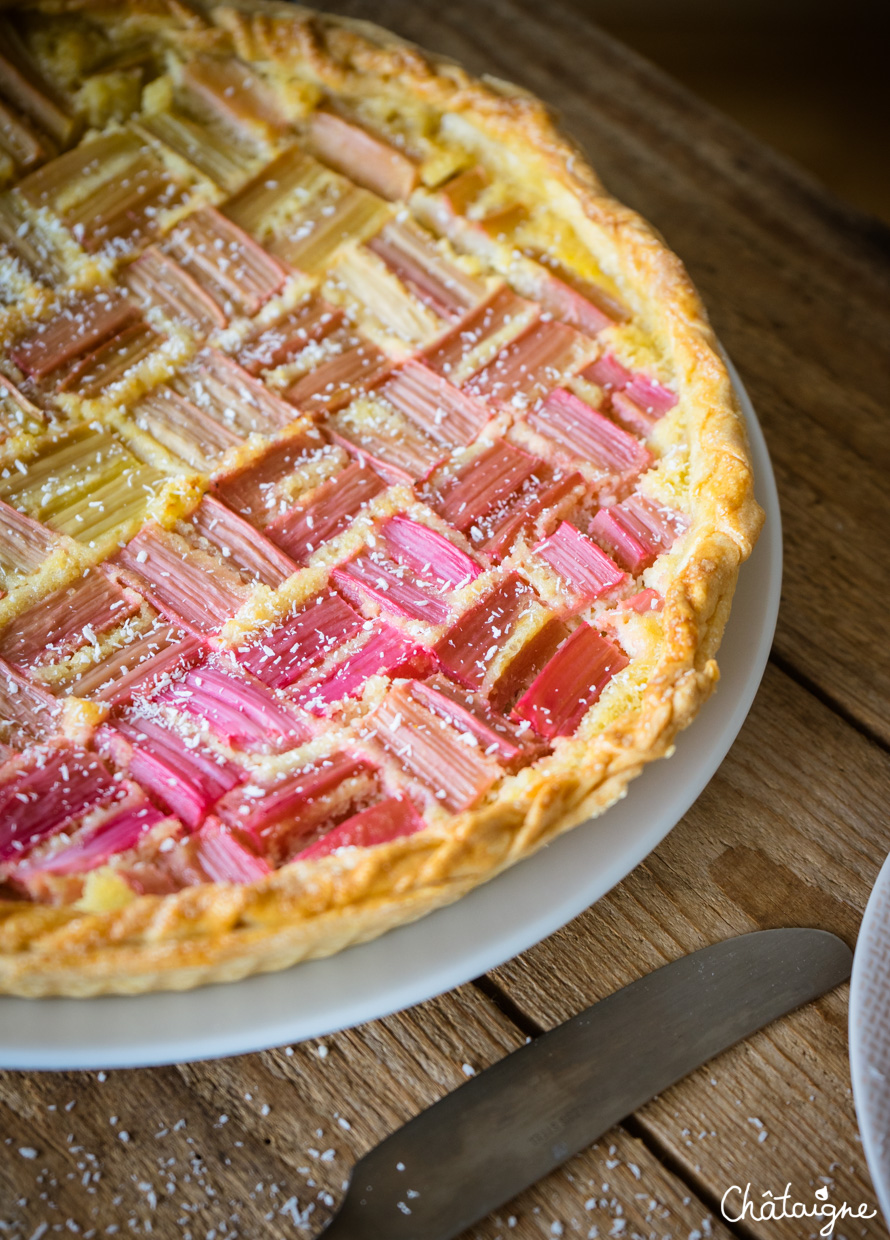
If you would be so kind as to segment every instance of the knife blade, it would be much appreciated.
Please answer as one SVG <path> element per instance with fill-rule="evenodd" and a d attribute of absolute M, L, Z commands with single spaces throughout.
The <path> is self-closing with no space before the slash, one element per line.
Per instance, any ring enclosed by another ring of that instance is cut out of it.
<path fill-rule="evenodd" d="M 648 974 L 523 1046 L 457 1088 L 385 1139 L 355 1165 L 342 1207 L 322 1234 L 329 1240 L 449 1240 L 566 1161 L 649 1100 L 717 1054 L 781 1016 L 832 989 L 850 976 L 853 952 L 839 938 L 823 930 L 790 928 L 752 932 L 696 951 Z"/>

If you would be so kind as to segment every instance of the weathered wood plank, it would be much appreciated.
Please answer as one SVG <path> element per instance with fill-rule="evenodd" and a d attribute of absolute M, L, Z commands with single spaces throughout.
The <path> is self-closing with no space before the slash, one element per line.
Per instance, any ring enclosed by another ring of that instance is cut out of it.
<path fill-rule="evenodd" d="M 445 7 L 388 0 L 334 0 L 329 8 L 374 19 L 436 51 L 453 56 L 477 72 L 494 72 L 532 90 L 560 110 L 564 129 L 579 141 L 612 192 L 650 219 L 685 261 L 747 386 L 763 423 L 779 478 L 786 538 L 786 596 L 776 644 L 785 660 L 884 740 L 890 742 L 890 663 L 875 637 L 886 630 L 884 584 L 890 577 L 890 544 L 883 470 L 890 461 L 890 421 L 886 416 L 886 394 L 890 387 L 890 229 L 837 203 L 805 175 L 590 24 L 582 5 L 558 0 L 543 7 L 528 0 L 459 0 Z"/>
<path fill-rule="evenodd" d="M 788 925 L 822 926 L 854 943 L 863 907 L 887 849 L 885 808 L 890 791 L 890 758 L 777 670 L 770 667 L 747 724 L 716 777 L 672 834 L 630 877 L 568 927 L 494 973 L 493 978 L 519 1008 L 543 1027 L 552 1025 L 650 969 L 709 942 L 752 929 Z M 846 1028 L 846 986 L 769 1028 L 686 1079 L 637 1114 L 643 1129 L 694 1184 L 718 1199 L 730 1185 L 751 1182 L 753 1192 L 781 1192 L 790 1180 L 797 1200 L 810 1200 L 823 1175 L 830 1178 L 832 1201 L 875 1202 L 859 1141 L 849 1082 Z M 749 1228 L 751 1234 L 774 1240 L 802 1236 L 799 1222 L 771 1222 Z M 876 1221 L 845 1225 L 844 1235 L 885 1235 Z"/>
<path fill-rule="evenodd" d="M 0 1074 L 0 1126 L 9 1147 L 0 1163 L 0 1222 L 11 1237 L 31 1237 L 43 1225 L 106 1235 L 110 1226 L 140 1234 L 280 1238 L 317 1235 L 340 1199 L 353 1162 L 396 1126 L 523 1042 L 523 1036 L 475 987 L 468 986 L 402 1014 L 321 1040 L 250 1056 L 162 1069 L 73 1074 Z M 506 1233 L 521 1240 L 576 1234 L 659 1236 L 679 1218 L 726 1240 L 729 1234 L 641 1142 L 620 1128 L 467 1234 L 469 1240 L 492 1240 Z"/>

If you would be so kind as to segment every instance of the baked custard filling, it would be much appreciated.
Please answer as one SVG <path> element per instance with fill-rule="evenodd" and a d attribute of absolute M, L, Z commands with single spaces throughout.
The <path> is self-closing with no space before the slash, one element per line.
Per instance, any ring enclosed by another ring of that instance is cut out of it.
<path fill-rule="evenodd" d="M 530 776 L 639 706 L 664 644 L 664 596 L 683 564 L 693 519 L 683 386 L 640 301 L 579 236 L 557 184 L 526 176 L 515 156 L 496 150 L 468 116 L 424 103 L 397 111 L 373 94 L 332 93 L 301 58 L 245 60 L 214 38 L 184 38 L 176 24 L 65 8 L 3 17 L 0 68 L 0 638 L 0 897 L 100 912 L 201 884 L 255 884 L 285 865 L 447 828 L 456 814 L 524 794 Z"/>

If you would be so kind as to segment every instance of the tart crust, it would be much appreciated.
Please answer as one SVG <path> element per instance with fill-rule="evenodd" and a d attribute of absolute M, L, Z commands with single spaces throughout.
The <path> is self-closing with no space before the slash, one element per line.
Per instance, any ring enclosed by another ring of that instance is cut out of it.
<path fill-rule="evenodd" d="M 474 79 L 456 64 L 424 52 L 375 26 L 283 5 L 248 2 L 188 9 L 172 0 L 133 0 L 115 5 L 65 1 L 42 6 L 55 12 L 112 13 L 179 25 L 194 51 L 230 47 L 245 60 L 260 59 L 286 66 L 295 56 L 308 63 L 319 84 L 330 93 L 369 98 L 381 89 L 469 119 L 486 141 L 530 176 L 548 178 L 554 199 L 573 205 L 644 315 L 647 330 L 673 366 L 689 445 L 689 513 L 692 522 L 681 563 L 665 591 L 664 636 L 657 665 L 637 707 L 609 723 L 596 736 L 566 740 L 557 753 L 528 769 L 521 784 L 497 791 L 482 808 L 456 814 L 446 831 L 437 827 L 369 849 L 351 848 L 311 861 L 295 861 L 259 881 L 245 886 L 206 884 L 164 896 L 140 896 L 121 909 L 98 913 L 12 901 L 0 902 L 0 991 L 23 996 L 91 995 L 185 988 L 283 968 L 360 943 L 450 902 L 617 801 L 647 762 L 670 754 L 678 732 L 689 724 L 718 681 L 715 655 L 728 615 L 737 575 L 759 532 L 763 515 L 755 501 L 744 423 L 703 307 L 681 263 L 646 222 L 607 194 L 578 150 L 560 135 L 542 102 L 502 81 Z"/>

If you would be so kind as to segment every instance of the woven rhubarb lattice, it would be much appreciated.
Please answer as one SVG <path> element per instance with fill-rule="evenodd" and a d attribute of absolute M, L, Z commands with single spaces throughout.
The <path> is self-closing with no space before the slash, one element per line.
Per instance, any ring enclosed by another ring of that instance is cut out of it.
<path fill-rule="evenodd" d="M 0 987 L 20 994 L 124 992 L 234 977 L 340 949 L 452 899 L 613 801 L 644 763 L 664 754 L 717 680 L 714 659 L 738 570 L 759 528 L 742 425 L 701 308 L 680 265 L 637 216 L 610 200 L 534 99 L 502 84 L 483 84 L 376 29 L 273 4 L 192 8 L 171 0 L 62 2 L 3 8 L 0 67 L 0 318 L 0 588 Z"/>

